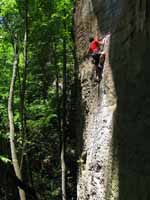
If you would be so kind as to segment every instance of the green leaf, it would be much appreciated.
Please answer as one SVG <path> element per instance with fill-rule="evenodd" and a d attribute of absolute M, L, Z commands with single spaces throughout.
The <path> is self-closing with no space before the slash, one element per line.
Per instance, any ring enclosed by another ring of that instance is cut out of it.
<path fill-rule="evenodd" d="M 11 163 L 11 160 L 8 158 L 4 156 L 0 155 L 0 160 L 5 163 Z"/>

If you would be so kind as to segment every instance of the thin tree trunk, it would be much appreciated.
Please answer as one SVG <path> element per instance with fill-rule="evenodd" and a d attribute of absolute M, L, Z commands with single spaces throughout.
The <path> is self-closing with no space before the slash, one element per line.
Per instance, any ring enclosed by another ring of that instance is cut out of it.
<path fill-rule="evenodd" d="M 66 168 L 64 156 L 65 156 L 65 145 L 63 139 L 64 141 L 64 137 L 62 135 L 61 149 L 61 163 L 62 177 L 62 200 L 66 200 Z"/>
<path fill-rule="evenodd" d="M 12 162 L 16 176 L 20 181 L 22 181 L 22 177 L 21 173 L 17 156 L 15 142 L 15 133 L 14 126 L 13 109 L 13 105 L 14 89 L 16 77 L 17 73 L 18 61 L 19 54 L 18 56 L 18 45 L 17 36 L 15 36 L 14 41 L 14 55 L 13 72 L 10 87 L 8 103 L 8 116 L 9 120 L 10 134 L 10 146 L 11 152 Z M 18 186 L 19 192 L 20 200 L 26 200 L 25 192 L 19 187 Z"/>
<path fill-rule="evenodd" d="M 64 38 L 63 44 L 63 48 L 64 52 L 63 57 L 63 119 L 61 119 L 60 112 L 60 108 L 59 91 L 59 72 L 57 64 L 56 49 L 56 42 L 54 45 L 54 62 L 56 69 L 56 90 L 57 108 L 57 130 L 59 134 L 60 138 L 61 157 L 61 178 L 62 196 L 62 200 L 66 200 L 66 172 L 65 155 L 65 136 L 64 138 L 66 127 L 66 65 L 67 61 L 66 54 L 66 41 Z M 63 123 L 63 128 L 61 124 L 62 125 L 61 120 Z M 62 131 L 62 127 L 63 129 Z"/>
<path fill-rule="evenodd" d="M 32 171 L 30 169 L 30 165 L 29 161 L 30 161 L 29 156 L 26 152 L 25 157 L 24 155 L 26 148 L 26 141 L 28 136 L 27 133 L 27 128 L 26 111 L 26 102 L 25 102 L 27 86 L 27 79 L 28 61 L 28 34 L 29 36 L 28 29 L 29 29 L 28 24 L 28 2 L 29 4 L 28 0 L 24 0 L 25 13 L 24 18 L 25 22 L 24 27 L 25 27 L 24 34 L 24 65 L 23 78 L 21 86 L 21 96 L 20 94 L 21 99 L 20 103 L 21 119 L 22 128 L 23 144 L 21 160 L 20 165 L 21 171 L 23 167 L 23 163 L 25 160 L 26 166 L 26 170 L 27 168 L 26 175 L 26 181 L 33 187 L 32 175 Z M 27 189 L 26 194 L 26 196 L 29 192 Z"/>
<path fill-rule="evenodd" d="M 20 105 L 21 123 L 22 129 L 23 143 L 24 141 L 23 146 L 21 160 L 20 168 L 22 169 L 24 154 L 25 149 L 26 145 L 26 139 L 27 135 L 25 134 L 27 134 L 26 127 L 26 109 L 25 102 L 26 86 L 27 73 L 28 65 L 28 0 L 25 0 L 25 24 L 24 41 L 24 64 L 23 79 L 21 87 L 21 91 L 20 98 L 21 98 Z"/>
<path fill-rule="evenodd" d="M 25 0 L 25 26 L 24 41 L 24 71 L 23 76 L 22 91 L 23 111 L 24 123 L 24 127 L 25 125 L 24 129 L 26 129 L 26 124 L 25 109 L 25 101 L 26 85 L 27 76 L 28 62 L 28 0 Z"/>
<path fill-rule="evenodd" d="M 61 176 L 62 180 L 61 184 L 62 188 L 62 200 L 66 200 L 66 191 L 65 174 L 65 170 L 66 172 L 65 167 L 66 169 L 65 165 L 64 152 L 65 152 L 64 145 L 64 132 L 62 130 L 62 119 L 60 115 L 60 106 L 59 89 L 59 72 L 57 63 L 57 59 L 56 55 L 57 53 L 56 42 L 54 39 L 54 51 L 53 51 L 55 70 L 56 68 L 56 93 L 57 109 L 57 131 L 59 136 L 60 142 L 61 159 L 61 172 L 62 172 Z M 66 86 L 66 81 L 65 82 L 63 78 L 63 88 L 67 87 Z M 65 62 L 63 63 L 66 63 L 65 59 L 66 60 L 65 56 L 64 55 L 64 60 Z M 66 68 L 66 64 L 64 64 L 64 68 Z M 67 69 L 63 70 L 63 72 L 67 71 L 65 70 Z M 64 125 L 65 121 L 65 119 L 63 122 Z M 63 90 L 63 95 L 65 94 Z M 66 49 L 65 47 L 64 49 Z M 66 78 L 64 79 L 66 80 Z"/>
<path fill-rule="evenodd" d="M 56 71 L 56 94 L 57 108 L 57 130 L 60 137 L 60 143 L 61 141 L 61 128 L 62 130 L 61 123 L 60 108 L 60 103 L 59 88 L 59 72 L 57 63 L 57 59 L 56 54 L 57 54 L 56 41 L 54 41 L 54 53 L 53 51 L 54 55 L 54 63 Z"/>
<path fill-rule="evenodd" d="M 64 36 L 63 43 L 63 128 L 61 138 L 61 162 L 62 178 L 62 200 L 66 200 L 66 172 L 65 155 L 65 141 L 66 125 L 66 68 L 67 62 L 66 43 L 66 39 Z M 66 24 L 64 21 L 64 27 L 66 31 Z"/>

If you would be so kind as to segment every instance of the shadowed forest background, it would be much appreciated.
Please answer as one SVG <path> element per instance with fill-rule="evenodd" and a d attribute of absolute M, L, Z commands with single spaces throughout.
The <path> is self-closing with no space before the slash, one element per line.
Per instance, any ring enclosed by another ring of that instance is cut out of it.
<path fill-rule="evenodd" d="M 73 0 L 61 0 L 57 1 L 53 0 L 2 0 L 0 3 L 0 96 L 0 191 L 0 200 L 34 199 L 53 200 L 61 199 L 61 194 L 62 180 L 66 187 L 68 199 L 76 199 L 76 186 L 75 137 L 73 132 L 71 132 L 69 119 L 73 108 L 71 101 L 73 97 L 73 92 L 72 87 L 74 83 L 74 53 L 72 24 Z M 64 152 L 66 159 L 66 167 L 64 161 Z M 17 157 L 17 163 L 15 159 L 15 154 Z M 10 115 L 8 121 L 8 111 Z M 67 142 L 67 148 L 64 147 Z M 9 98 L 9 107 L 8 104 L 8 96 Z M 14 145 L 15 149 L 11 146 Z M 19 188 L 19 194 L 17 187 Z"/>

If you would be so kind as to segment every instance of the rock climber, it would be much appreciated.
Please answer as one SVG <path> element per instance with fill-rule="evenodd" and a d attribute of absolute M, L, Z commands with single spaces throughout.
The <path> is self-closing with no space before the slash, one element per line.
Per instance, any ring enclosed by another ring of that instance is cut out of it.
<path fill-rule="evenodd" d="M 94 67 L 92 71 L 92 74 L 91 79 L 93 78 L 95 71 L 96 73 L 96 80 L 100 81 L 102 72 L 105 59 L 105 55 L 104 52 L 101 52 L 103 45 L 104 44 L 102 39 L 98 39 L 98 37 L 90 37 L 89 40 L 90 43 L 89 46 L 87 53 L 92 57 L 94 65 Z"/>

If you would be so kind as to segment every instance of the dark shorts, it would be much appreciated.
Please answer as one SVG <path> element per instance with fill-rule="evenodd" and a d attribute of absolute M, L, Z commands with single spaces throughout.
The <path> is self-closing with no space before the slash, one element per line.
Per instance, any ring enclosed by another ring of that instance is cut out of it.
<path fill-rule="evenodd" d="M 97 65 L 99 64 L 100 54 L 101 53 L 92 53 L 91 55 L 94 60 L 94 64 Z"/>

